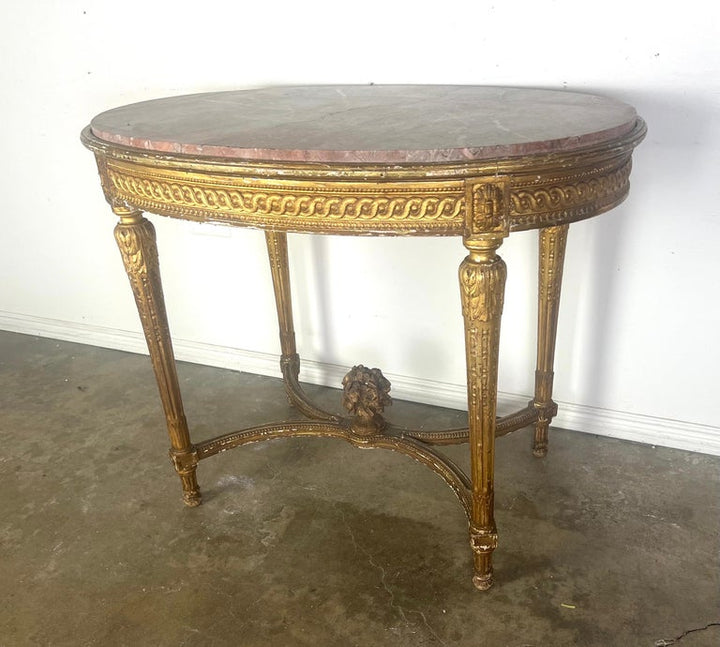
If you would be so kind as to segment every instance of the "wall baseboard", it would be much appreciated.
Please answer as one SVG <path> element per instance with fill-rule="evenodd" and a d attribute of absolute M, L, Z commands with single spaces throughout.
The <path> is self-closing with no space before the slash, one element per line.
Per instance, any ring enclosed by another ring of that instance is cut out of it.
<path fill-rule="evenodd" d="M 553 422 L 556 427 L 637 442 L 715 455 L 720 455 L 720 427 L 559 402 L 559 412 Z M 0 311 L 0 329 L 136 353 L 148 354 L 142 333 Z M 178 360 L 280 378 L 278 355 L 220 346 L 180 339 L 173 339 L 175 353 Z M 399 375 L 388 374 L 395 398 L 458 409 L 466 409 L 466 385 L 445 383 Z M 309 360 L 302 360 L 301 381 L 328 386 L 338 387 L 348 368 Z M 501 415 L 525 407 L 530 397 L 500 392 L 498 396 L 498 408 Z"/>

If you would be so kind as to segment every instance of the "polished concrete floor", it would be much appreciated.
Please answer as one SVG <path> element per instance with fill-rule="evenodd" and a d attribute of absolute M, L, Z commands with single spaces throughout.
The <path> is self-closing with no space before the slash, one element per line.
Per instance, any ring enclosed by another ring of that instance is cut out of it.
<path fill-rule="evenodd" d="M 485 594 L 473 589 L 465 518 L 452 492 L 433 473 L 405 457 L 382 451 L 359 451 L 338 440 L 288 439 L 247 446 L 203 461 L 198 469 L 205 504 L 192 510 L 182 504 L 179 485 L 167 458 L 163 418 L 147 357 L 10 333 L 0 335 L 0 645 L 143 646 L 490 646 L 717 646 L 720 638 L 720 622 L 719 516 L 720 512 L 720 458 L 553 430 L 549 457 L 541 461 L 531 456 L 527 429 L 497 441 L 496 502 L 500 541 L 495 560 L 496 586 Z M 250 424 L 292 416 L 279 380 L 182 363 L 179 368 L 189 420 L 197 440 Z M 459 412 L 397 402 L 390 411 L 395 419 L 430 427 L 459 424 Z M 339 399 L 336 391 L 313 387 L 313 395 L 331 407 Z M 451 453 L 463 462 L 466 448 L 458 446 Z"/>

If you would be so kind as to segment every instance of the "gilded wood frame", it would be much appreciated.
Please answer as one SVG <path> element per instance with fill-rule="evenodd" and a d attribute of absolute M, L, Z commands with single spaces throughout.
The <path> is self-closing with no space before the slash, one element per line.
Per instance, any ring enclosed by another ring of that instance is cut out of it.
<path fill-rule="evenodd" d="M 632 151 L 645 135 L 645 123 L 639 118 L 631 132 L 609 142 L 565 153 L 548 153 L 478 162 L 388 165 L 368 164 L 265 163 L 145 151 L 102 141 L 85 128 L 81 141 L 95 153 L 103 191 L 119 220 L 115 234 L 138 307 L 161 396 L 171 442 L 170 456 L 182 482 L 185 503 L 194 507 L 202 501 L 195 473 L 198 461 L 236 446 L 271 438 L 295 436 L 339 437 L 359 447 L 385 448 L 404 453 L 430 467 L 452 487 L 468 517 L 476 588 L 488 589 L 493 581 L 491 555 L 498 542 L 494 516 L 494 438 L 529 425 L 535 425 L 533 452 L 540 457 L 547 452 L 547 429 L 558 408 L 552 400 L 553 363 L 564 253 L 569 223 L 605 212 L 620 203 L 628 193 Z M 435 431 L 401 430 L 383 420 L 383 406 L 389 402 L 389 384 L 377 369 L 354 368 L 344 380 L 344 404 L 352 416 L 341 416 L 318 408 L 307 398 L 298 381 L 300 366 L 293 328 L 286 232 L 359 235 L 461 236 L 468 253 L 460 265 L 459 279 L 465 331 L 468 393 L 468 428 Z M 311 421 L 260 425 L 193 444 L 185 419 L 161 285 L 154 230 L 142 211 L 183 219 L 265 229 L 280 326 L 281 367 L 288 397 Z M 524 410 L 496 419 L 498 349 L 506 268 L 496 251 L 511 231 L 539 229 L 538 348 L 535 397 Z M 469 476 L 433 446 L 461 442 L 470 443 L 471 470 Z"/>

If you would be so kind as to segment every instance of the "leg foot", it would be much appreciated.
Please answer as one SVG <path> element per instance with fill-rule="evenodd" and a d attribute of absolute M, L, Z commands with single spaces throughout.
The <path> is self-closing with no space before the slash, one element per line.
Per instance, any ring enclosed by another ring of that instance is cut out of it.
<path fill-rule="evenodd" d="M 477 589 L 481 591 L 485 591 L 491 588 L 494 582 L 494 576 L 493 578 L 492 568 L 490 568 L 490 572 L 486 575 L 482 576 L 478 575 L 474 575 L 472 580 L 474 585 Z"/>
<path fill-rule="evenodd" d="M 183 489 L 183 502 L 189 507 L 196 507 L 202 504 L 202 498 L 196 477 L 196 468 L 193 467 L 185 473 L 179 473 Z"/>
<path fill-rule="evenodd" d="M 202 503 L 200 489 L 197 482 L 196 475 L 196 469 L 198 462 L 197 452 L 193 451 L 177 451 L 171 448 L 169 453 L 174 467 L 180 478 L 183 490 L 183 499 L 185 504 L 190 507 L 196 507 Z"/>
<path fill-rule="evenodd" d="M 549 420 L 539 420 L 536 424 L 533 442 L 533 456 L 540 458 L 547 456 L 548 446 L 548 436 Z"/>
<path fill-rule="evenodd" d="M 474 570 L 473 583 L 476 588 L 480 590 L 487 590 L 493 585 L 494 581 L 492 562 L 492 553 L 497 545 L 497 533 L 495 529 L 490 530 L 484 529 L 475 529 L 471 527 L 470 532 L 470 541 L 474 559 Z"/>

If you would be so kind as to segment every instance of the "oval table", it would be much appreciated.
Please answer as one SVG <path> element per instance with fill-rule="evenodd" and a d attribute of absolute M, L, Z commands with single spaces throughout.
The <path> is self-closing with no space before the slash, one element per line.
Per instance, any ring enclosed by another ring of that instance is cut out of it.
<path fill-rule="evenodd" d="M 493 582 L 491 555 L 498 542 L 493 507 L 494 438 L 533 424 L 535 456 L 547 452 L 548 426 L 558 409 L 552 397 L 554 349 L 565 245 L 569 223 L 608 211 L 628 194 L 632 151 L 645 135 L 645 125 L 632 107 L 612 99 L 562 91 L 466 86 L 309 86 L 211 93 L 160 99 L 117 108 L 98 115 L 82 133 L 82 142 L 95 153 L 103 191 L 118 220 L 115 235 L 137 304 L 161 396 L 171 443 L 170 455 L 182 483 L 185 503 L 192 506 L 201 503 L 195 468 L 200 460 L 237 446 L 266 439 L 293 436 L 339 437 L 359 447 L 387 448 L 407 454 L 434 470 L 452 487 L 467 513 L 476 587 L 487 590 Z M 383 409 L 390 401 L 390 384 L 379 370 L 356 365 L 343 380 L 343 403 L 350 415 L 341 416 L 313 405 L 298 383 L 300 362 L 295 345 L 287 251 L 287 232 L 359 235 L 461 236 L 468 253 L 458 268 L 465 331 L 468 401 L 468 427 L 433 432 L 397 428 L 383 419 Z M 161 286 L 154 230 L 142 211 L 183 219 L 265 229 L 279 320 L 282 372 L 288 397 L 309 420 L 264 424 L 193 443 L 183 409 Z M 538 347 L 535 394 L 525 410 L 496 419 L 498 348 L 507 267 L 496 251 L 511 231 L 539 229 Z M 436 449 L 436 445 L 469 442 L 471 465 L 469 476 Z"/>

